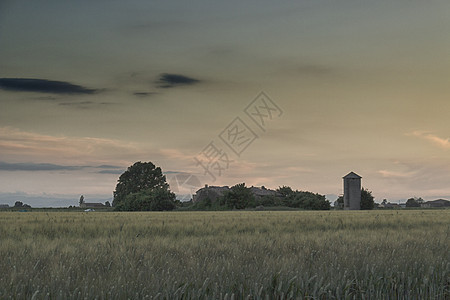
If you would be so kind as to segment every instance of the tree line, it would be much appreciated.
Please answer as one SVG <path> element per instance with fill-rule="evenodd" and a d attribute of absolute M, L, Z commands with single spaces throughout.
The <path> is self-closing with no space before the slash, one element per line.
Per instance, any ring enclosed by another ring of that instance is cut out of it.
<path fill-rule="evenodd" d="M 326 199 L 324 195 L 316 194 L 310 192 L 294 190 L 287 186 L 279 187 L 276 191 L 278 195 L 268 195 L 258 196 L 253 193 L 251 189 L 244 184 L 246 183 L 241 183 L 233 186 L 221 196 L 216 199 L 212 199 L 208 197 L 202 199 L 195 202 L 190 201 L 183 206 L 192 206 L 193 209 L 204 210 L 216 210 L 239 209 L 270 207 L 284 207 L 314 210 L 330 210 L 330 202 Z"/>
<path fill-rule="evenodd" d="M 152 162 L 136 162 L 131 166 L 120 176 L 114 192 L 113 206 L 115 210 L 124 211 L 159 211 L 172 210 L 178 208 L 200 210 L 212 210 L 243 209 L 265 207 L 285 207 L 312 210 L 330 210 L 330 202 L 322 195 L 306 191 L 293 190 L 288 186 L 279 187 L 276 191 L 278 195 L 271 195 L 257 196 L 243 183 L 237 184 L 217 199 L 211 199 L 207 198 L 194 202 L 193 201 L 183 202 L 177 201 L 174 193 L 170 191 L 170 188 L 160 167 L 156 167 Z M 373 198 L 370 192 L 363 189 L 362 194 L 365 202 L 361 203 L 363 209 L 369 209 L 373 208 Z M 370 197 L 365 197 L 367 193 Z"/>

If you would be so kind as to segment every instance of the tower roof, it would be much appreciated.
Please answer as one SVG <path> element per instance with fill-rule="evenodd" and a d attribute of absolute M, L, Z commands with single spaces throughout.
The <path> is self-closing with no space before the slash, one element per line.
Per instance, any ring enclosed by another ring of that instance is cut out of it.
<path fill-rule="evenodd" d="M 345 179 L 351 178 L 349 179 L 358 179 L 362 178 L 362 177 L 355 173 L 353 172 L 348 173 L 346 176 L 342 177 Z"/>

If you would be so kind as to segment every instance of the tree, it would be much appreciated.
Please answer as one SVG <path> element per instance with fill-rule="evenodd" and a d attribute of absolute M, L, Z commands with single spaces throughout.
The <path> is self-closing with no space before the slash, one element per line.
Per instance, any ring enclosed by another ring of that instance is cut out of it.
<path fill-rule="evenodd" d="M 296 191 L 293 198 L 292 203 L 288 206 L 292 207 L 296 207 L 308 210 L 330 210 L 330 203 L 325 196 L 315 193 L 304 191 Z"/>
<path fill-rule="evenodd" d="M 32 207 L 28 204 L 24 204 L 24 203 L 20 201 L 16 201 L 14 205 L 14 207 L 19 208 L 30 208 Z"/>
<path fill-rule="evenodd" d="M 281 195 L 286 197 L 290 196 L 294 194 L 294 192 L 291 187 L 287 186 L 281 186 L 283 187 L 279 187 L 276 191 L 281 194 Z"/>
<path fill-rule="evenodd" d="M 81 195 L 79 200 L 79 204 L 80 208 L 85 202 L 84 201 L 84 197 L 85 196 Z"/>
<path fill-rule="evenodd" d="M 280 197 L 275 195 L 263 195 L 265 196 L 255 197 L 252 207 L 253 206 L 254 207 L 261 206 L 268 207 L 285 206 L 284 199 L 285 201 L 284 197 Z"/>
<path fill-rule="evenodd" d="M 126 196 L 133 193 L 137 193 L 144 190 L 149 189 L 153 189 L 159 187 L 168 189 L 168 185 L 166 182 L 165 176 L 162 173 L 161 168 L 157 167 L 151 162 L 136 162 L 131 166 L 120 176 L 114 192 L 113 206 L 117 205 L 124 201 Z"/>
<path fill-rule="evenodd" d="M 152 162 L 136 162 L 131 166 L 120 176 L 114 192 L 113 206 L 114 206 L 116 210 L 161 210 L 158 208 L 163 207 L 166 209 L 172 209 L 176 206 L 166 205 L 166 200 L 175 203 L 175 195 L 171 192 L 160 167 L 156 167 Z"/>
<path fill-rule="evenodd" d="M 360 209 L 363 210 L 370 210 L 374 208 L 374 197 L 372 196 L 372 192 L 367 189 L 363 188 L 362 187 L 361 194 Z"/>
<path fill-rule="evenodd" d="M 232 209 L 243 209 L 247 207 L 249 203 L 253 202 L 254 198 L 254 196 L 250 188 L 245 187 L 245 183 L 240 183 L 242 184 L 236 184 L 235 186 L 231 187 L 231 190 L 224 195 L 224 199 L 225 205 Z"/>
<path fill-rule="evenodd" d="M 105 204 L 106 207 L 111 207 L 111 205 L 109 201 L 106 201 Z"/>
<path fill-rule="evenodd" d="M 205 210 L 211 209 L 211 208 L 213 204 L 212 200 L 208 197 L 205 197 L 197 201 L 193 204 L 194 209 Z"/>
<path fill-rule="evenodd" d="M 344 207 L 344 201 L 343 196 L 339 196 L 335 202 L 334 201 L 334 205 L 335 209 L 343 209 Z"/>
<path fill-rule="evenodd" d="M 414 197 L 415 198 L 409 198 L 406 203 L 406 207 L 419 207 L 421 206 L 419 202 L 417 201 L 418 199 Z"/>
<path fill-rule="evenodd" d="M 294 191 L 288 186 L 278 187 L 277 192 L 283 196 L 283 201 L 285 206 L 296 208 L 300 208 L 310 210 L 330 210 L 330 202 L 326 199 L 324 195 L 316 194 L 311 192 L 303 191 L 297 191 L 299 190 Z"/>
<path fill-rule="evenodd" d="M 424 199 L 420 198 L 422 197 L 417 198 L 415 197 L 416 202 L 420 205 L 424 203 L 425 202 Z"/>

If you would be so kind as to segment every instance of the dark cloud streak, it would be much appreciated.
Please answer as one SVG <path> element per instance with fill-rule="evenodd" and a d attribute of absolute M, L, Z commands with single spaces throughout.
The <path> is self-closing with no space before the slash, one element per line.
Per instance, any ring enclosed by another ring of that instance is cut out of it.
<path fill-rule="evenodd" d="M 70 171 L 82 169 L 84 167 L 76 166 L 66 166 L 47 163 L 12 163 L 0 162 L 0 170 L 3 171 L 55 171 L 68 170 Z"/>
<path fill-rule="evenodd" d="M 97 173 L 115 174 L 119 174 L 123 173 L 123 167 L 119 166 L 108 165 L 92 166 L 74 166 L 60 165 L 48 163 L 9 163 L 0 161 L 0 171 L 73 171 L 91 168 L 98 169 L 105 169 L 107 170 L 102 170 Z"/>
<path fill-rule="evenodd" d="M 116 169 L 121 168 L 120 166 L 108 165 L 99 165 L 101 166 L 97 166 L 97 168 L 110 169 Z"/>
<path fill-rule="evenodd" d="M 121 174 L 125 172 L 127 170 L 102 170 L 96 173 L 103 174 Z"/>
<path fill-rule="evenodd" d="M 157 82 L 161 88 L 170 88 L 178 86 L 194 85 L 200 82 L 200 80 L 199 80 L 182 75 L 178 74 L 174 74 L 165 73 L 161 74 L 159 79 Z"/>
<path fill-rule="evenodd" d="M 115 104 L 111 102 L 102 102 L 98 103 L 93 101 L 82 101 L 80 102 L 64 102 L 58 103 L 58 105 L 69 108 L 82 109 L 89 109 L 102 106 L 102 107 L 107 106 Z"/>
<path fill-rule="evenodd" d="M 0 89 L 11 91 L 22 92 L 36 92 L 41 93 L 64 94 L 94 94 L 99 90 L 93 89 L 89 89 L 85 87 L 78 85 L 72 84 L 68 82 L 60 81 L 55 81 L 43 79 L 19 78 L 0 78 Z"/>
<path fill-rule="evenodd" d="M 64 106 L 77 106 L 90 105 L 94 103 L 95 102 L 89 101 L 84 101 L 80 102 L 65 102 L 59 103 L 59 105 Z"/>
<path fill-rule="evenodd" d="M 134 92 L 133 95 L 139 97 L 147 97 L 152 96 L 158 93 L 152 92 Z"/>

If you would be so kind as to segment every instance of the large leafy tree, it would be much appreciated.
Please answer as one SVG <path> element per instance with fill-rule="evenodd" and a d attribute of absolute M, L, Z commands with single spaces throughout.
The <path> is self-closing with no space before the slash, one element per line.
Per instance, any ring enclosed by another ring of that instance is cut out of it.
<path fill-rule="evenodd" d="M 175 195 L 171 192 L 160 167 L 156 167 L 152 162 L 136 162 L 125 171 L 119 178 L 114 194 L 113 206 L 118 210 L 154 210 L 153 203 L 162 197 L 164 200 L 175 202 Z M 144 203 L 130 205 L 134 203 L 138 200 Z M 169 206 L 163 206 L 168 209 L 169 209 Z"/>
<path fill-rule="evenodd" d="M 374 208 L 374 198 L 371 191 L 367 190 L 369 189 L 362 188 L 361 193 L 360 209 L 363 210 L 370 210 Z"/>
<path fill-rule="evenodd" d="M 423 204 L 423 200 L 422 198 L 418 198 L 414 197 L 415 198 L 409 198 L 406 203 L 406 207 L 420 207 L 421 205 L 421 201 Z"/>

